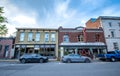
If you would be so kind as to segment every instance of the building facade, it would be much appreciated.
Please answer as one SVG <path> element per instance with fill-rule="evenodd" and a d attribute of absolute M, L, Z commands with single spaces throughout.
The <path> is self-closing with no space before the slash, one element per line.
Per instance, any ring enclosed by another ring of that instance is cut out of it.
<path fill-rule="evenodd" d="M 71 28 L 64 28 L 60 27 L 59 30 L 58 39 L 59 45 L 60 55 L 61 57 L 67 54 L 74 53 L 86 56 L 92 57 L 92 58 L 98 54 L 103 53 L 107 52 L 106 51 L 106 46 L 104 38 L 103 30 L 101 29 L 88 29 L 83 27 Z"/>
<path fill-rule="evenodd" d="M 1 37 L 0 40 L 0 58 L 12 58 L 14 55 L 14 46 L 15 38 L 9 38 Z"/>
<path fill-rule="evenodd" d="M 106 42 L 108 51 L 119 50 L 120 50 L 120 33 L 119 35 L 120 31 L 120 17 L 105 16 L 101 16 L 96 19 L 91 19 L 86 23 L 86 27 L 89 28 L 103 28 L 105 40 Z"/>
<path fill-rule="evenodd" d="M 23 55 L 25 53 L 36 53 L 40 54 L 44 56 L 46 56 L 50 58 L 54 58 L 58 57 L 58 30 L 56 29 L 51 29 L 39 28 L 41 29 L 37 28 L 17 28 L 17 34 L 15 42 L 15 58 L 19 58 L 19 56 Z"/>

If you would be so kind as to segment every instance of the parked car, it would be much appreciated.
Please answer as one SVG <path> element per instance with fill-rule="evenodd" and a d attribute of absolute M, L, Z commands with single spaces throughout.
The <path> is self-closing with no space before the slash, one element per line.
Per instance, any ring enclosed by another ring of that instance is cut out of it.
<path fill-rule="evenodd" d="M 109 51 L 111 52 L 107 52 L 107 54 L 99 54 L 98 57 L 100 60 L 109 60 L 113 62 L 114 62 L 118 60 L 120 60 L 120 51 Z"/>
<path fill-rule="evenodd" d="M 48 61 L 48 57 L 42 56 L 39 54 L 26 54 L 22 55 L 19 59 L 19 60 L 21 63 L 32 62 L 41 62 L 39 63 L 47 62 Z"/>
<path fill-rule="evenodd" d="M 67 55 L 62 57 L 61 61 L 64 62 L 70 63 L 73 62 L 81 62 L 90 63 L 91 62 L 91 58 L 90 57 L 82 56 L 81 56 L 77 54 L 69 54 Z"/>

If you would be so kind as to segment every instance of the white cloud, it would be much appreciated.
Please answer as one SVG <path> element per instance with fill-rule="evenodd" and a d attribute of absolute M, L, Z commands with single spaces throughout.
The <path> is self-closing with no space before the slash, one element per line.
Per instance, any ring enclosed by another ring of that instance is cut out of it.
<path fill-rule="evenodd" d="M 119 6 L 112 6 L 110 7 L 104 8 L 101 14 L 105 16 L 119 16 L 120 12 L 119 9 L 118 11 Z"/>
<path fill-rule="evenodd" d="M 39 17 L 37 12 L 31 9 L 29 8 L 28 10 L 25 6 L 25 9 L 21 9 L 21 8 L 14 5 L 7 0 L 0 0 L 0 6 L 4 6 L 5 8 L 5 13 L 4 15 L 8 18 L 9 24 L 8 23 L 9 32 L 10 34 L 15 31 L 15 27 L 36 27 L 53 28 L 58 28 L 59 26 L 68 27 L 74 27 L 72 28 L 79 26 L 85 26 L 86 20 L 87 22 L 90 18 L 97 17 L 102 15 L 111 16 L 119 16 L 120 11 L 118 9 L 120 6 L 116 5 L 116 6 L 111 5 L 106 7 L 103 7 L 106 3 L 107 0 L 81 0 L 79 4 L 79 5 L 76 6 L 78 7 L 72 6 L 76 8 L 70 8 L 69 6 L 72 1 L 75 1 L 73 0 L 66 0 L 58 1 L 60 0 L 55 0 L 54 6 L 55 7 L 48 10 L 48 8 L 44 7 L 40 7 L 41 11 L 42 11 L 43 15 L 41 14 L 44 17 L 42 18 L 37 19 L 37 17 Z M 12 31 L 11 29 L 12 26 Z"/>
<path fill-rule="evenodd" d="M 74 18 L 77 12 L 77 10 L 69 8 L 69 6 L 70 0 L 65 0 L 67 1 L 61 1 L 55 2 L 53 12 L 46 12 L 46 16 L 47 16 L 45 20 L 46 23 L 43 24 L 47 26 L 46 27 L 52 26 L 50 27 L 53 28 L 51 27 L 55 28 L 53 27 L 58 28 L 60 26 L 67 27 L 68 26 L 75 27 L 71 25 L 77 25 L 77 23 L 75 23 L 76 21 L 72 19 L 76 19 Z"/>
<path fill-rule="evenodd" d="M 36 23 L 37 23 L 35 18 L 25 15 L 21 14 L 23 15 L 18 15 L 14 17 L 13 16 L 12 22 L 15 22 L 24 26 L 29 25 L 36 25 Z"/>
<path fill-rule="evenodd" d="M 11 3 L 9 2 L 11 1 L 5 0 L 1 0 L 0 2 L 0 6 L 4 7 L 4 13 L 5 11 L 4 16 L 7 17 L 8 21 L 8 24 L 6 24 L 8 28 L 8 35 L 6 36 L 8 36 L 16 31 L 15 28 L 18 27 L 32 27 L 39 26 L 37 24 L 37 20 L 36 19 L 37 13 L 32 10 L 30 10 L 27 12 L 19 8 Z M 28 13 L 29 12 L 31 13 Z"/>

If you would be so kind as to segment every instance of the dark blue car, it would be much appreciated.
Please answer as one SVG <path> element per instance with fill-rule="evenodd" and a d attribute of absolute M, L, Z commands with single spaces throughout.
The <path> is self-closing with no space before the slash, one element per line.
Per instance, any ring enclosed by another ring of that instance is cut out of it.
<path fill-rule="evenodd" d="M 39 54 L 26 54 L 22 55 L 19 59 L 19 60 L 21 63 L 32 62 L 41 62 L 39 63 L 47 62 L 48 61 L 48 57 L 42 56 Z"/>

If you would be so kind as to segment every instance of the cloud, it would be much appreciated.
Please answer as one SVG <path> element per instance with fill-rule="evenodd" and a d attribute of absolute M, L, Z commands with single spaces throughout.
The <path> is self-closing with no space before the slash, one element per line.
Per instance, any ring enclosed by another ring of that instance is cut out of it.
<path fill-rule="evenodd" d="M 45 22 L 47 23 L 43 24 L 47 26 L 45 27 L 49 26 L 48 27 L 50 26 L 59 28 L 57 27 L 62 26 L 66 27 L 71 25 L 73 18 L 74 20 L 74 16 L 75 16 L 77 11 L 74 9 L 69 8 L 70 0 L 65 0 L 63 1 L 57 1 L 54 3 L 54 7 L 52 12 L 45 11 L 46 13 L 46 17 Z"/>
<path fill-rule="evenodd" d="M 39 3 L 39 0 L 34 3 L 36 5 L 31 6 L 32 3 L 25 1 L 27 5 L 28 6 L 19 7 L 11 2 L 10 0 L 1 0 L 0 2 L 0 6 L 4 6 L 5 8 L 5 13 L 4 15 L 8 18 L 9 24 L 8 23 L 8 28 L 11 29 L 10 27 L 12 27 L 12 29 L 15 29 L 17 27 L 31 27 L 52 28 L 58 28 L 59 26 L 68 27 L 72 27 L 74 28 L 78 26 L 85 26 L 86 21 L 87 21 L 91 18 L 97 18 L 99 16 L 104 16 L 102 15 L 111 16 L 119 16 L 120 11 L 119 10 L 120 5 L 113 4 L 111 5 L 109 1 L 110 0 L 52 0 L 49 2 L 45 0 L 45 3 L 44 1 L 40 1 Z M 15 31 L 11 30 L 10 31 L 11 33 Z M 22 6 L 22 2 L 20 5 Z M 32 2 L 32 0 L 29 1 Z M 37 4 L 35 3 L 38 2 Z M 41 5 L 38 4 L 40 3 Z"/>
<path fill-rule="evenodd" d="M 6 24 L 8 28 L 8 35 L 6 36 L 8 36 L 16 31 L 15 28 L 18 27 L 30 27 L 28 26 L 32 27 L 37 26 L 35 27 L 39 26 L 37 24 L 37 19 L 36 21 L 37 17 L 36 19 L 37 13 L 32 10 L 27 10 L 28 12 L 25 11 L 12 4 L 10 1 L 6 0 L 1 0 L 0 2 L 0 6 L 3 7 L 4 7 L 4 12 L 6 13 L 2 14 L 6 17 L 7 17 L 8 21 L 8 24 Z"/>
<path fill-rule="evenodd" d="M 13 16 L 12 22 L 15 22 L 22 26 L 26 26 L 37 25 L 37 24 L 36 20 L 37 22 L 36 18 L 33 17 L 35 16 L 31 17 L 23 14 L 19 15 L 18 15 L 14 17 Z"/>
<path fill-rule="evenodd" d="M 105 16 L 105 15 L 108 16 L 119 16 L 120 11 L 118 10 L 119 8 L 119 6 L 112 6 L 110 7 L 104 8 L 101 14 Z"/>

